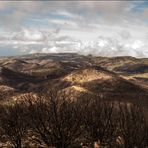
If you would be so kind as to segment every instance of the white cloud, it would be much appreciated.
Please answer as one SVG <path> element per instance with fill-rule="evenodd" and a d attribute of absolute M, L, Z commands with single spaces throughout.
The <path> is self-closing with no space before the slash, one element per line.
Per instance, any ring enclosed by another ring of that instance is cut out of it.
<path fill-rule="evenodd" d="M 42 40 L 43 38 L 43 37 L 42 33 L 36 30 L 37 31 L 32 32 L 26 29 L 22 30 L 24 31 L 24 38 L 28 40 Z"/>
<path fill-rule="evenodd" d="M 124 56 L 129 55 L 127 56 L 146 57 L 148 54 L 147 50 L 148 48 L 148 44 L 146 39 L 144 37 L 143 39 L 139 38 L 134 38 L 131 33 L 130 33 L 126 30 L 120 31 L 119 33 L 113 34 L 104 34 L 104 36 L 98 33 L 98 37 L 90 39 L 91 40 L 84 40 L 78 39 L 70 36 L 65 36 L 57 30 L 50 31 L 46 30 L 33 30 L 24 28 L 18 33 L 13 33 L 14 35 L 10 37 L 12 38 L 0 40 L 0 44 L 4 46 L 5 45 L 9 46 L 14 49 L 21 53 L 32 53 L 39 52 L 50 53 L 55 52 L 53 53 L 64 52 L 76 52 L 82 54 L 92 54 L 100 56 Z M 87 35 L 87 32 L 85 32 L 85 35 Z"/>
<path fill-rule="evenodd" d="M 148 38 L 147 34 L 148 26 L 146 22 L 147 16 L 147 7 L 142 12 L 138 12 L 132 11 L 140 2 L 135 3 L 127 1 L 43 1 L 22 1 L 4 2 L 0 1 L 0 18 L 1 22 L 0 23 L 1 27 L 0 32 L 0 43 L 5 46 L 9 46 L 19 52 L 27 53 L 42 52 L 78 52 L 84 54 L 92 53 L 96 55 L 112 56 L 125 55 L 129 55 L 139 57 L 144 57 L 148 56 L 148 51 L 147 53 L 148 45 Z"/>

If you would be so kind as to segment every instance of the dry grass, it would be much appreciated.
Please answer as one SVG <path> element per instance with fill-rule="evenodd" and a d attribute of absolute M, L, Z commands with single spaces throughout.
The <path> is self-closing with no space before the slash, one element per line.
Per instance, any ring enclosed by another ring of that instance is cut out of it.
<path fill-rule="evenodd" d="M 84 69 L 86 70 L 78 71 L 77 71 L 66 76 L 63 80 L 66 81 L 74 83 L 78 83 L 82 84 L 86 82 L 89 82 L 100 79 L 101 80 L 107 80 L 112 78 L 113 77 L 109 75 L 104 73 L 105 72 L 100 72 L 94 69 Z"/>

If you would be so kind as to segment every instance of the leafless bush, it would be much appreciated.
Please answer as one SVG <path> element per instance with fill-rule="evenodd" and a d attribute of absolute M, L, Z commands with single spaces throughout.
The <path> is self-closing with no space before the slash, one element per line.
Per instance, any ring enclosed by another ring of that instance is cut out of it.
<path fill-rule="evenodd" d="M 63 95 L 58 97 L 58 93 L 55 91 L 50 91 L 46 96 L 44 95 L 34 104 L 30 102 L 30 104 L 29 108 L 31 119 L 30 117 L 32 127 L 35 132 L 40 135 L 41 140 L 49 147 L 51 146 L 55 146 L 57 148 L 65 148 L 71 146 L 75 141 L 75 140 L 80 134 L 81 112 L 80 114 L 79 109 L 74 102 L 68 99 Z"/>
<path fill-rule="evenodd" d="M 84 143 L 86 142 L 88 146 L 92 147 L 96 141 L 100 147 L 127 148 L 137 147 L 138 148 L 144 148 L 148 146 L 147 140 L 148 134 L 148 127 L 144 111 L 141 107 L 134 104 L 120 103 L 113 103 L 110 101 L 106 101 L 95 96 L 95 97 L 88 96 L 86 95 L 76 100 L 71 100 L 67 98 L 67 95 L 60 93 L 55 90 L 52 90 L 47 93 L 43 93 L 39 95 L 34 96 L 31 94 L 23 96 L 22 100 L 24 100 L 17 103 L 6 106 L 0 106 L 0 129 L 1 135 L 5 135 L 8 140 L 12 143 L 15 148 L 21 148 L 25 141 L 28 137 L 30 133 L 32 141 L 35 140 L 42 145 L 44 143 L 47 147 L 66 148 L 73 148 L 75 144 L 76 147 L 80 146 L 80 143 Z"/>
<path fill-rule="evenodd" d="M 4 135 L 11 143 L 16 148 L 21 148 L 22 146 L 22 140 L 25 136 L 27 132 L 27 125 L 28 127 L 27 116 L 26 109 L 24 105 L 18 104 L 17 103 L 12 105 L 6 106 L 1 107 L 0 119 L 1 135 Z"/>
<path fill-rule="evenodd" d="M 123 144 L 125 148 L 135 147 L 140 148 L 144 148 L 148 146 L 148 140 L 147 142 L 148 132 L 148 127 L 145 116 L 144 115 L 143 109 L 140 106 L 136 105 L 120 104 L 119 107 L 119 112 L 118 119 L 119 127 L 118 125 L 119 133 L 120 136 L 123 140 Z"/>
<path fill-rule="evenodd" d="M 87 131 L 89 140 L 92 146 L 94 142 L 98 142 L 100 146 L 111 146 L 115 139 L 116 127 L 116 119 L 114 116 L 114 104 L 108 102 L 102 101 L 98 98 L 94 99 L 92 99 L 92 100 L 85 104 L 84 111 L 83 110 L 84 116 L 83 114 L 84 124 L 85 130 Z"/>

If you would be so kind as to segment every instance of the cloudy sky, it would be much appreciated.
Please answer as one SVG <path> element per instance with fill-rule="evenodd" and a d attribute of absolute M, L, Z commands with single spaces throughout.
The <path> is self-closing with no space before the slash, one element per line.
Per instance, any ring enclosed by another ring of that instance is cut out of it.
<path fill-rule="evenodd" d="M 148 1 L 76 1 L 10 1 L 0 1 L 0 56 L 14 55 L 36 53 L 47 53 L 70 52 L 74 52 L 87 55 L 88 54 L 93 54 L 99 56 L 125 56 L 144 57 L 148 57 Z"/>

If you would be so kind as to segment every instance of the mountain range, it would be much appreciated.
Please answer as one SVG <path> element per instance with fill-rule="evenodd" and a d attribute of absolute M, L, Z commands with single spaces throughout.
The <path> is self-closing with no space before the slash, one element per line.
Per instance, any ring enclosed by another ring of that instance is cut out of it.
<path fill-rule="evenodd" d="M 68 96 L 74 99 L 77 99 L 83 96 L 99 97 L 104 99 L 108 99 L 112 101 L 116 101 L 139 102 L 147 106 L 148 90 L 148 58 L 143 58 L 139 59 L 132 57 L 97 57 L 90 55 L 85 56 L 73 53 L 46 54 L 45 54 L 36 53 L 38 54 L 33 54 L 20 56 L 6 57 L 0 57 L 0 82 L 1 102 L 3 103 L 7 101 L 15 101 L 11 98 L 19 98 L 19 96 L 29 94 L 37 94 L 43 91 L 47 91 L 51 88 L 55 88 L 59 91 L 65 92 Z"/>

